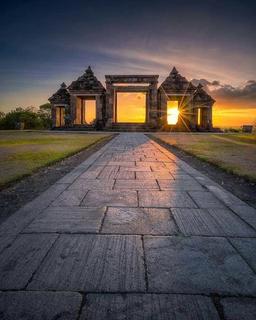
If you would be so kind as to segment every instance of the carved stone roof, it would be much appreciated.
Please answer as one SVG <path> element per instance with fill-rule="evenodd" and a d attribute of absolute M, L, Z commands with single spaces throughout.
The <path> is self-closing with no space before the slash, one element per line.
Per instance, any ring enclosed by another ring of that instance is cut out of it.
<path fill-rule="evenodd" d="M 106 90 L 105 89 L 99 80 L 95 77 L 93 72 L 90 66 L 86 69 L 85 73 L 76 80 L 71 83 L 71 84 L 68 88 L 70 92 L 75 91 L 86 93 L 102 93 Z"/>
<path fill-rule="evenodd" d="M 203 85 L 200 83 L 199 83 L 196 90 L 195 95 L 194 93 L 193 101 L 201 103 L 205 103 L 212 104 L 216 101 L 203 89 Z"/>
<path fill-rule="evenodd" d="M 69 104 L 70 100 L 70 95 L 67 89 L 67 87 L 65 83 L 63 82 L 61 85 L 59 90 L 55 93 L 48 99 L 51 103 L 56 104 Z"/>
<path fill-rule="evenodd" d="M 196 87 L 184 77 L 180 75 L 176 68 L 174 67 L 167 78 L 165 80 L 161 85 L 160 88 L 162 88 L 167 94 L 170 93 L 193 93 L 196 89 Z"/>

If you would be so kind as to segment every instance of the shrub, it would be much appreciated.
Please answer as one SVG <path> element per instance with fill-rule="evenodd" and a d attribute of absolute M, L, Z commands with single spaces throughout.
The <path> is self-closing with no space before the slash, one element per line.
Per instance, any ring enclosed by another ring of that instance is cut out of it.
<path fill-rule="evenodd" d="M 0 117 L 0 129 L 40 129 L 49 128 L 51 123 L 50 112 L 50 111 L 43 108 L 39 108 L 39 111 L 35 111 L 32 107 L 24 108 L 19 107 L 12 111 Z"/>

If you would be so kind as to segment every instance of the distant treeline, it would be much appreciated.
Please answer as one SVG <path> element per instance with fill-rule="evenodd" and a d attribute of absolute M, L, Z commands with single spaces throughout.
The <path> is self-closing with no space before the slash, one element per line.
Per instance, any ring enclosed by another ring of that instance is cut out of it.
<path fill-rule="evenodd" d="M 51 128 L 51 107 L 49 103 L 41 105 L 38 109 L 31 107 L 23 108 L 19 107 L 7 113 L 0 112 L 0 129 L 10 130 L 13 129 L 47 129 Z"/>

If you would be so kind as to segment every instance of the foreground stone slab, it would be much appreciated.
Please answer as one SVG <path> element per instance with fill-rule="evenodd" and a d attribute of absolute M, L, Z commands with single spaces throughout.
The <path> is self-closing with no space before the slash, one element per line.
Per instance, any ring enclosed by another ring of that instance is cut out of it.
<path fill-rule="evenodd" d="M 86 303 L 82 311 L 81 320 L 96 320 L 109 319 L 114 320 L 125 319 L 129 320 L 154 319 L 168 320 L 172 319 L 181 320 L 218 320 L 219 318 L 216 310 L 210 298 L 199 296 L 158 294 L 107 294 L 89 294 L 87 297 Z"/>
<path fill-rule="evenodd" d="M 28 233 L 46 232 L 50 233 L 54 232 L 71 233 L 95 233 L 99 231 L 106 207 L 93 208 L 77 207 L 49 207 L 28 226 L 23 232 Z"/>
<path fill-rule="evenodd" d="M 132 234 L 154 234 L 158 235 L 165 234 L 177 234 L 177 229 L 174 221 L 169 210 L 167 209 L 145 208 L 117 208 L 109 207 L 104 222 L 102 230 L 103 233 Z"/>
<path fill-rule="evenodd" d="M 90 207 L 109 206 L 135 207 L 139 206 L 138 205 L 137 195 L 136 191 L 125 191 L 127 190 L 119 191 L 115 190 L 111 191 L 104 191 L 97 190 L 93 191 L 89 191 L 86 196 L 82 202 L 82 206 Z"/>
<path fill-rule="evenodd" d="M 193 191 L 189 191 L 189 193 L 190 195 L 199 207 L 200 208 L 226 208 L 226 206 L 217 199 L 213 194 L 209 192 Z"/>
<path fill-rule="evenodd" d="M 0 290 L 3 289 L 7 290 L 10 289 L 24 289 L 27 284 L 35 271 L 38 267 L 56 239 L 58 235 L 21 235 L 13 242 L 11 246 L 5 249 L 0 256 Z"/>
<path fill-rule="evenodd" d="M 241 298 L 227 298 L 221 299 L 221 305 L 223 306 L 223 310 L 224 314 L 226 320 L 255 320 L 256 318 L 256 299 L 254 298 L 245 298 L 239 297 Z"/>
<path fill-rule="evenodd" d="M 143 259 L 142 242 L 140 236 L 120 236 L 114 235 L 110 236 L 98 235 L 61 235 L 42 265 L 34 276 L 29 288 L 35 290 L 64 290 L 87 291 L 107 291 L 114 292 L 145 291 L 145 279 Z"/>
<path fill-rule="evenodd" d="M 246 239 L 237 239 L 233 238 L 235 239 L 230 239 L 231 242 L 241 255 L 253 269 L 256 273 L 256 238 Z"/>
<path fill-rule="evenodd" d="M 190 235 L 197 235 L 220 236 L 238 236 L 242 237 L 251 236 L 256 236 L 255 231 L 230 211 L 226 209 L 185 209 L 173 208 L 172 211 L 174 217 L 182 233 L 187 236 Z"/>
<path fill-rule="evenodd" d="M 228 242 L 225 238 L 196 237 L 187 238 L 173 237 L 157 237 L 145 236 L 144 240 L 147 266 L 149 291 L 157 292 L 190 293 L 201 294 L 199 293 L 209 294 L 213 293 L 224 294 L 233 294 L 256 295 L 256 276 L 247 264 Z"/>
<path fill-rule="evenodd" d="M 58 319 L 73 320 L 77 319 L 80 306 L 82 302 L 82 297 L 79 293 L 57 292 L 29 292 L 22 291 L 18 292 L 0 292 L 0 317 L 4 320 L 19 320 L 23 319 L 48 320 L 54 320 Z"/>
<path fill-rule="evenodd" d="M 138 191 L 139 197 L 139 206 L 142 207 L 154 207 L 173 208 L 177 207 L 190 208 L 197 208 L 196 204 L 192 201 L 192 200 L 185 192 L 171 191 L 155 191 L 148 190 L 144 191 Z"/>

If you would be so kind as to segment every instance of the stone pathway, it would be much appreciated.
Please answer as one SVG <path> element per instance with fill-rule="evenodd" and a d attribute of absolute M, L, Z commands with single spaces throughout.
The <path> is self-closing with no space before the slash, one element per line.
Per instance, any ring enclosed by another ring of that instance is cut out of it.
<path fill-rule="evenodd" d="M 142 134 L 128 133 L 119 135 L 37 198 L 18 211 L 0 226 L 0 319 L 78 319 L 82 320 L 123 319 L 137 320 L 142 319 L 220 319 L 245 320 L 256 319 L 256 210 L 252 208 Z"/>

